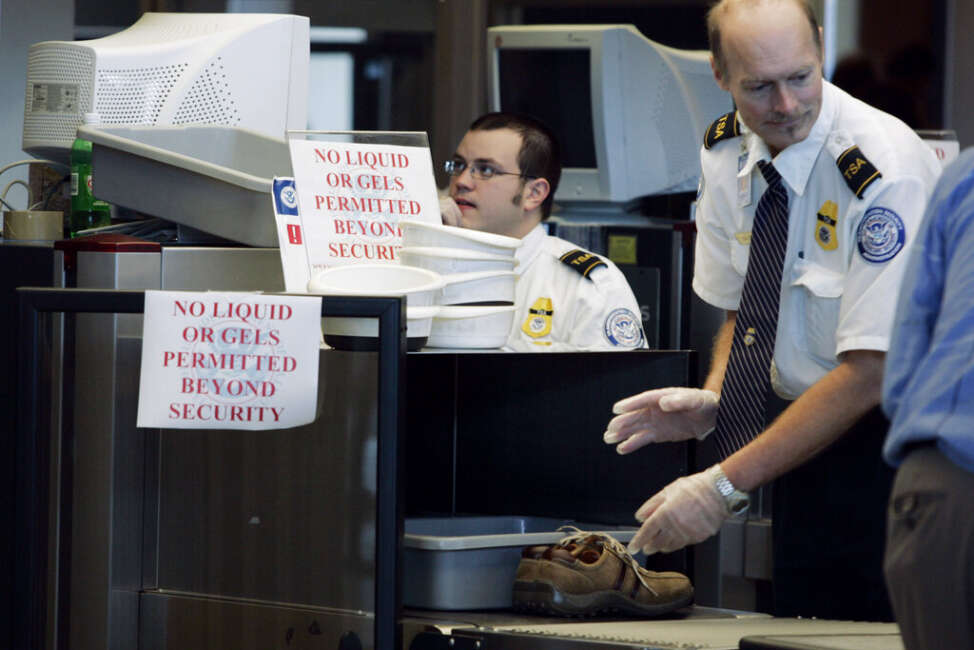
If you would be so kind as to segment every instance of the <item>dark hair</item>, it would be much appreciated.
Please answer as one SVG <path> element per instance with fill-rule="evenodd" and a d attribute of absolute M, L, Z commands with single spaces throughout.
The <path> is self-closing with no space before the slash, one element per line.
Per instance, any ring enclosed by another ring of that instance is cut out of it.
<path fill-rule="evenodd" d="M 726 67 L 721 46 L 720 19 L 726 11 L 725 7 L 729 4 L 728 0 L 720 0 L 712 4 L 706 15 L 706 21 L 710 51 L 721 73 L 726 75 Z M 818 22 L 813 8 L 808 0 L 791 0 L 803 10 L 808 21 L 816 48 L 821 52 L 821 41 Z"/>
<path fill-rule="evenodd" d="M 550 192 L 542 204 L 542 220 L 547 219 L 551 212 L 554 196 L 560 180 L 561 172 L 561 155 L 559 142 L 554 133 L 538 119 L 526 114 L 503 112 L 491 112 L 478 117 L 469 127 L 469 131 L 482 130 L 512 129 L 523 138 L 517 161 L 522 174 L 546 179 L 550 187 Z"/>

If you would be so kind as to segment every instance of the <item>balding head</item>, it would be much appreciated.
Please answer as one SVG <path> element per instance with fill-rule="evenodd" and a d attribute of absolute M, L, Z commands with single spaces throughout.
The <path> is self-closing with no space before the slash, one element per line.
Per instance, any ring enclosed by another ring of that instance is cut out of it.
<path fill-rule="evenodd" d="M 732 95 L 740 117 L 746 126 L 764 141 L 773 156 L 808 136 L 819 114 L 822 100 L 822 57 L 820 32 L 806 3 L 801 0 L 722 0 L 710 13 L 710 23 L 716 28 L 711 40 L 715 51 L 712 57 L 713 72 L 718 85 Z"/>
<path fill-rule="evenodd" d="M 781 3 L 790 3 L 800 8 L 806 16 L 816 48 L 821 52 L 821 40 L 819 24 L 811 4 L 806 0 L 720 0 L 713 4 L 707 14 L 706 20 L 710 50 L 715 64 L 723 74 L 727 74 L 727 68 L 721 41 L 721 24 L 728 15 L 742 9 L 760 10 L 761 7 Z"/>

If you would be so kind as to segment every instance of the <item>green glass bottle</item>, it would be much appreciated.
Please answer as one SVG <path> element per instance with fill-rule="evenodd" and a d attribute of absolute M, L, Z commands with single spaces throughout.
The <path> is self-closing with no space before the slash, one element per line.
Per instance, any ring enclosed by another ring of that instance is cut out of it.
<path fill-rule="evenodd" d="M 92 142 L 77 137 L 73 143 L 70 154 L 71 178 L 71 199 L 70 236 L 75 237 L 79 231 L 102 226 L 110 225 L 110 205 L 94 198 L 91 160 L 92 156 Z M 86 114 L 85 123 L 92 123 L 91 114 Z"/>

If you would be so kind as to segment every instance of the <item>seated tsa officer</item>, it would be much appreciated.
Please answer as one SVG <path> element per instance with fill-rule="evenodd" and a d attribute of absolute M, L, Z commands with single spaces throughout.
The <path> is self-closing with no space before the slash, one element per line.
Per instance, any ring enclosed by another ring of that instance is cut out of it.
<path fill-rule="evenodd" d="M 473 122 L 444 169 L 450 174 L 449 196 L 440 201 L 444 223 L 524 240 L 517 252 L 516 316 L 505 350 L 520 351 L 624 350 L 646 347 L 638 304 L 623 274 L 613 263 L 564 240 L 546 234 L 541 222 L 548 218 L 561 173 L 560 146 L 548 127 L 526 115 L 489 112 Z"/>

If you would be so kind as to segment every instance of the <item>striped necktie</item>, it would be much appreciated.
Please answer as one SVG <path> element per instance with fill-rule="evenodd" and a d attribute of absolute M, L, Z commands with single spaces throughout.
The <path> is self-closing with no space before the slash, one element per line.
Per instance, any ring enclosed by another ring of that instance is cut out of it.
<path fill-rule="evenodd" d="M 760 161 L 758 165 L 768 185 L 757 206 L 751 237 L 748 265 L 734 331 L 731 350 L 721 392 L 714 436 L 723 459 L 752 440 L 764 428 L 767 394 L 770 387 L 770 372 L 777 326 L 782 273 L 788 230 L 788 195 L 780 175 L 771 163 Z"/>

